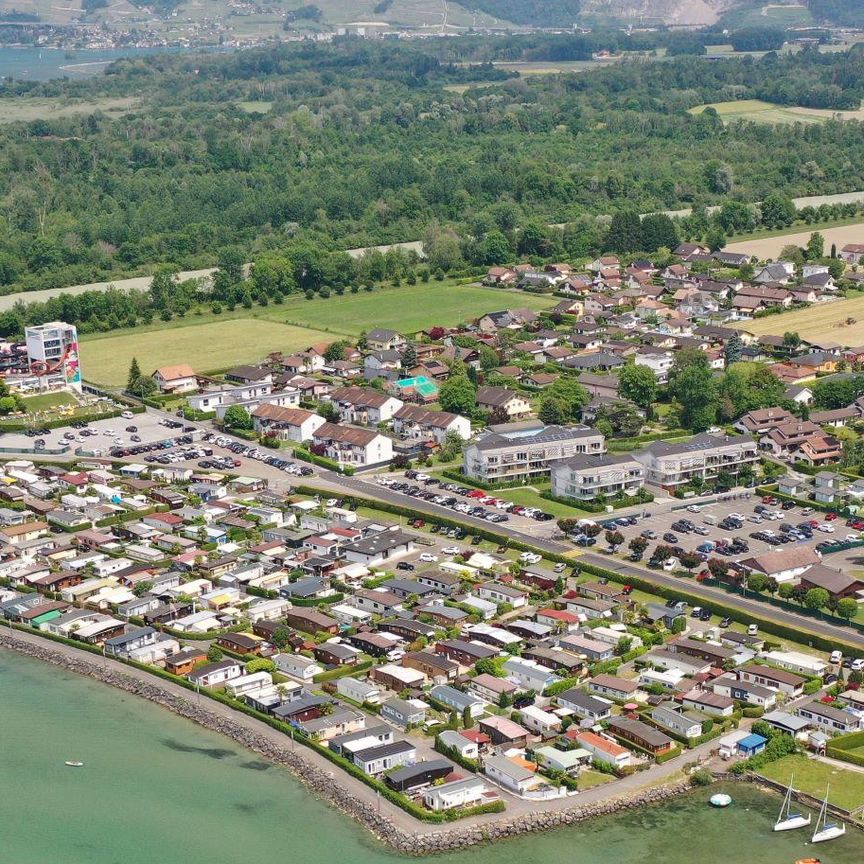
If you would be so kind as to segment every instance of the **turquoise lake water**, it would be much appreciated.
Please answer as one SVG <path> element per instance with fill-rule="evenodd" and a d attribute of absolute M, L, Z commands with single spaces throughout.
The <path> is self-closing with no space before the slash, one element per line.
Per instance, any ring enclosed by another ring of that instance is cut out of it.
<path fill-rule="evenodd" d="M 106 686 L 16 654 L 0 651 L 0 863 L 5 864 L 248 864 L 252 862 L 332 864 L 394 864 L 411 860 L 391 853 L 349 819 L 309 795 L 286 771 L 264 762 L 227 739 L 200 728 L 151 704 Z M 780 798 L 738 784 L 728 789 L 736 801 L 727 811 L 708 808 L 704 789 L 670 803 L 591 821 L 575 828 L 528 836 L 433 859 L 444 864 L 606 864 L 788 864 L 815 853 L 803 832 L 771 833 Z M 823 864 L 863 864 L 864 834 L 849 832 L 846 837 L 817 848 Z M 68 768 L 62 763 L 69 759 L 85 761 L 84 769 Z"/>

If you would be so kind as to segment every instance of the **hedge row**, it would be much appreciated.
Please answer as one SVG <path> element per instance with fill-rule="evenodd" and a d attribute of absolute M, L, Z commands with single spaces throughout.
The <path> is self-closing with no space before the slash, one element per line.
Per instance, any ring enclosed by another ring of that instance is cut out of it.
<path fill-rule="evenodd" d="M 826 751 L 828 756 L 854 765 L 864 767 L 864 730 L 833 738 L 829 743 Z M 858 749 L 862 749 L 861 753 L 851 752 Z"/>
<path fill-rule="evenodd" d="M 772 485 L 755 487 L 755 494 L 766 496 L 768 495 L 773 496 L 780 500 L 785 500 L 790 501 L 802 507 L 809 507 L 822 512 L 842 512 L 843 508 L 839 508 L 831 504 L 805 499 L 779 492 L 776 484 Z"/>
<path fill-rule="evenodd" d="M 332 595 L 322 598 L 287 598 L 294 606 L 310 608 L 311 607 L 316 607 L 322 604 L 329 605 L 341 602 L 344 598 L 345 594 L 337 592 Z"/>
<path fill-rule="evenodd" d="M 650 503 L 654 501 L 654 495 L 649 491 L 643 490 L 642 494 L 635 496 L 627 496 L 608 499 L 601 503 L 579 501 L 554 495 L 550 492 L 541 492 L 540 497 L 546 500 L 572 507 L 577 510 L 593 513 L 605 513 L 607 505 L 617 509 Z"/>
<path fill-rule="evenodd" d="M 522 488 L 529 484 L 525 482 L 492 483 L 476 478 L 467 478 L 459 468 L 447 468 L 441 472 L 443 476 L 447 478 L 463 485 L 467 485 L 488 491 L 512 489 Z"/>
<path fill-rule="evenodd" d="M 350 676 L 357 672 L 371 668 L 373 665 L 373 660 L 367 660 L 354 665 L 344 666 L 340 666 L 334 669 L 323 672 L 313 677 L 313 682 L 318 683 L 335 680 L 339 678 Z"/>
<path fill-rule="evenodd" d="M 21 421 L 5 421 L 0 424 L 0 431 L 7 433 L 25 431 L 33 427 L 53 429 L 67 426 L 72 422 L 83 422 L 88 423 L 120 416 L 123 411 L 130 410 L 134 413 L 140 413 L 145 410 L 144 406 L 139 405 L 133 408 L 129 407 L 119 408 L 101 413 L 91 412 L 54 420 L 40 421 L 36 423 Z"/>
<path fill-rule="evenodd" d="M 462 756 L 456 749 L 443 744 L 436 735 L 434 748 L 437 752 L 453 761 L 462 767 L 474 773 L 479 773 L 481 767 L 479 761 Z"/>
<path fill-rule="evenodd" d="M 355 473 L 355 469 L 351 466 L 344 466 L 335 461 L 325 457 L 314 454 L 300 447 L 293 449 L 293 456 L 298 459 L 350 477 Z"/>

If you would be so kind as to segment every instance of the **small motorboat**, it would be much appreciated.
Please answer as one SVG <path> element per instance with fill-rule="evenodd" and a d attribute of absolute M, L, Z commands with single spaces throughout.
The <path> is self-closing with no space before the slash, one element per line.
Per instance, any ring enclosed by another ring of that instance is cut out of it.
<path fill-rule="evenodd" d="M 796 860 L 795 864 L 821 864 L 820 859 L 816 858 L 803 858 Z"/>
<path fill-rule="evenodd" d="M 65 761 L 65 765 L 69 767 L 83 767 L 84 763 L 80 761 L 70 760 Z"/>
<path fill-rule="evenodd" d="M 713 795 L 709 798 L 709 802 L 712 806 L 720 808 L 728 807 L 732 802 L 732 798 L 728 794 L 722 793 L 718 793 Z"/>

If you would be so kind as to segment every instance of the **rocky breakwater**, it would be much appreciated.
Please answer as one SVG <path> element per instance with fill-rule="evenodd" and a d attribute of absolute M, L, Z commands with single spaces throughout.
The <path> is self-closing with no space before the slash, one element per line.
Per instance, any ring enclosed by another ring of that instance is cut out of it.
<path fill-rule="evenodd" d="M 574 825 L 585 820 L 667 800 L 684 792 L 689 786 L 684 780 L 619 798 L 610 798 L 583 806 L 578 806 L 578 797 L 560 800 L 561 809 L 524 814 L 511 819 L 488 816 L 472 819 L 472 824 L 427 826 L 418 822 L 425 830 L 406 832 L 396 827 L 387 815 L 380 813 L 374 790 L 363 790 L 364 798 L 339 785 L 337 776 L 338 766 L 331 771 L 319 768 L 300 752 L 281 746 L 252 727 L 257 721 L 237 711 L 236 719 L 224 716 L 160 685 L 158 678 L 148 681 L 148 673 L 137 670 L 130 674 L 92 660 L 75 648 L 35 643 L 36 636 L 25 639 L 0 631 L 0 648 L 5 648 L 91 678 L 153 702 L 203 727 L 224 735 L 266 759 L 291 770 L 306 787 L 323 799 L 339 808 L 375 834 L 379 839 L 402 853 L 424 855 L 450 851 L 529 833 Z"/>

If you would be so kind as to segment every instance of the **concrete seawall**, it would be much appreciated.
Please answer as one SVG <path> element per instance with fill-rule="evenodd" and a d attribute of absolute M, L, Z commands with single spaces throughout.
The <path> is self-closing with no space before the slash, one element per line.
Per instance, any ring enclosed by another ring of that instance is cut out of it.
<path fill-rule="evenodd" d="M 0 632 L 0 648 L 5 648 L 96 680 L 153 702 L 207 729 L 222 734 L 273 763 L 287 768 L 311 791 L 347 814 L 392 848 L 404 854 L 425 855 L 456 850 L 509 837 L 576 824 L 584 820 L 670 799 L 687 790 L 690 786 L 682 780 L 620 798 L 613 797 L 581 807 L 577 805 L 565 809 L 527 814 L 509 819 L 505 816 L 470 826 L 458 824 L 428 825 L 417 821 L 417 832 L 405 831 L 394 825 L 391 818 L 379 812 L 374 791 L 369 788 L 367 800 L 340 786 L 336 766 L 332 772 L 316 767 L 302 752 L 278 745 L 246 724 L 246 716 L 236 711 L 236 719 L 223 717 L 201 704 L 168 691 L 154 676 L 153 683 L 104 665 L 64 646 L 55 648 L 51 643 L 37 644 L 6 632 Z"/>

